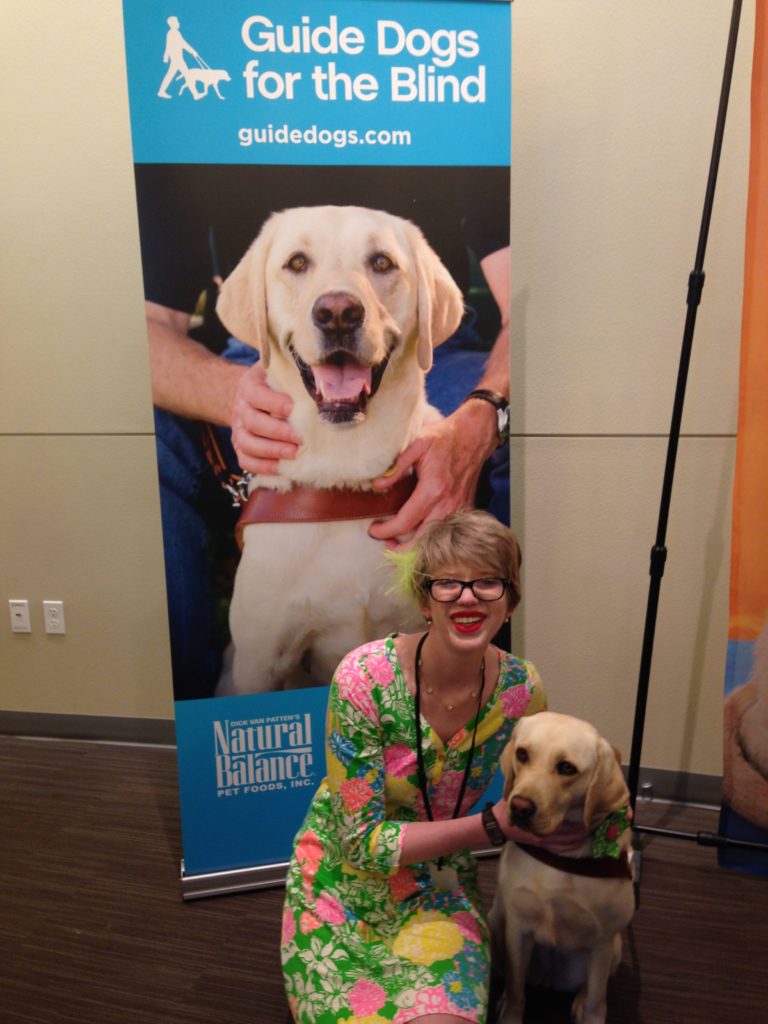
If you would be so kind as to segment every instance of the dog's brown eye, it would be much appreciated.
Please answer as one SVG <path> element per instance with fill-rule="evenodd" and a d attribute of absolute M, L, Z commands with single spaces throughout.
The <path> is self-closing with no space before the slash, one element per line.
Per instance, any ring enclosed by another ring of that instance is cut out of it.
<path fill-rule="evenodd" d="M 524 748 L 521 747 L 516 750 L 516 757 L 519 762 L 524 763 L 528 762 L 529 758 L 528 751 Z"/>
<path fill-rule="evenodd" d="M 578 769 L 570 762 L 564 760 L 557 763 L 556 770 L 559 775 L 570 776 L 577 774 Z"/>
<path fill-rule="evenodd" d="M 304 253 L 298 252 L 291 256 L 285 265 L 287 268 L 296 273 L 301 273 L 307 270 L 310 262 L 308 258 Z"/>
<path fill-rule="evenodd" d="M 395 268 L 395 264 L 393 260 L 384 253 L 377 253 L 372 256 L 370 263 L 373 270 L 378 273 L 385 273 Z"/>

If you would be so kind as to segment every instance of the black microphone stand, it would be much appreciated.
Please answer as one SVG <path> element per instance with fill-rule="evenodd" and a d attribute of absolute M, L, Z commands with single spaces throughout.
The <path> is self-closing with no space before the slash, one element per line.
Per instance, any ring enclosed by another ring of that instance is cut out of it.
<path fill-rule="evenodd" d="M 698 306 L 701 300 L 705 276 L 703 267 L 723 139 L 741 12 L 741 0 L 734 0 L 712 153 L 694 269 L 689 275 L 687 295 L 687 309 L 662 489 L 656 539 L 650 554 L 650 581 L 640 666 L 628 779 L 631 808 L 635 810 L 653 648 L 660 589 L 667 553 L 665 542 L 684 400 Z M 690 840 L 706 846 L 744 848 L 768 851 L 768 844 L 747 842 L 708 832 L 688 833 L 633 824 L 633 832 Z M 639 868 L 641 848 L 636 840 L 635 848 L 636 862 Z"/>

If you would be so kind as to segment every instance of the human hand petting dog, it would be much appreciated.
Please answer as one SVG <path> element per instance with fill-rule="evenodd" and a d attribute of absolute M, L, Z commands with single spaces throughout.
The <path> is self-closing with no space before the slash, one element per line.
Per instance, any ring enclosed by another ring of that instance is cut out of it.
<path fill-rule="evenodd" d="M 506 838 L 515 842 L 546 849 L 553 853 L 560 854 L 572 852 L 580 848 L 590 836 L 590 830 L 580 821 L 566 821 L 561 823 L 555 831 L 546 835 L 540 836 L 527 829 L 511 824 L 508 801 L 502 797 L 493 807 L 493 813 Z"/>
<path fill-rule="evenodd" d="M 374 490 L 386 491 L 409 472 L 414 471 L 417 478 L 417 487 L 398 513 L 390 519 L 374 522 L 369 529 L 370 536 L 385 542 L 388 548 L 399 549 L 408 546 L 429 522 L 442 518 L 460 508 L 473 506 L 479 477 L 484 461 L 497 447 L 498 440 L 496 418 L 493 408 L 484 402 L 472 402 L 461 406 L 445 419 L 433 422 L 400 454 L 393 468 L 373 481 Z M 408 542 L 399 542 L 401 537 L 409 537 Z"/>
<path fill-rule="evenodd" d="M 293 406 L 292 399 L 286 394 L 275 391 L 266 382 L 266 374 L 262 365 L 257 362 L 242 374 L 233 399 L 231 420 L 232 440 L 240 466 L 246 472 L 263 475 L 277 475 L 280 459 L 294 459 L 302 441 L 287 420 Z"/>

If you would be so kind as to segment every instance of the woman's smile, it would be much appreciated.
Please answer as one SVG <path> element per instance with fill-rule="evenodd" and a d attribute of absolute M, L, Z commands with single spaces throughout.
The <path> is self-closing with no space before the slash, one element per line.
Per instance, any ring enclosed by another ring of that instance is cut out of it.
<path fill-rule="evenodd" d="M 479 611 L 454 611 L 449 617 L 456 630 L 462 633 L 473 633 L 479 631 L 482 627 L 486 619 L 486 615 Z"/>

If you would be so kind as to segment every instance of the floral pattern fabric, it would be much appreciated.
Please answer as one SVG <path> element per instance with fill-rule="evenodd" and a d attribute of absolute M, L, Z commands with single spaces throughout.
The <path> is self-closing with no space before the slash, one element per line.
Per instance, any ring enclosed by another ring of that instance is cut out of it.
<path fill-rule="evenodd" d="M 477 885 L 475 860 L 468 850 L 442 859 L 443 875 L 430 862 L 400 865 L 402 843 L 409 822 L 427 820 L 417 776 L 415 706 L 399 664 L 393 636 L 353 650 L 340 664 L 330 688 L 327 727 L 327 775 L 313 799 L 296 839 L 286 884 L 281 951 L 287 997 L 295 1020 L 304 1024 L 404 1024 L 429 1014 L 450 1013 L 477 1024 L 486 1022 L 489 937 Z M 537 672 L 530 663 L 501 652 L 497 687 L 479 714 L 473 761 L 460 813 L 467 814 L 493 779 L 500 755 L 518 718 L 546 706 Z M 471 745 L 474 718 L 445 744 L 422 716 L 422 746 L 433 818 L 450 819 L 458 796 Z M 455 884 L 444 888 L 445 871 L 451 872 Z"/>

